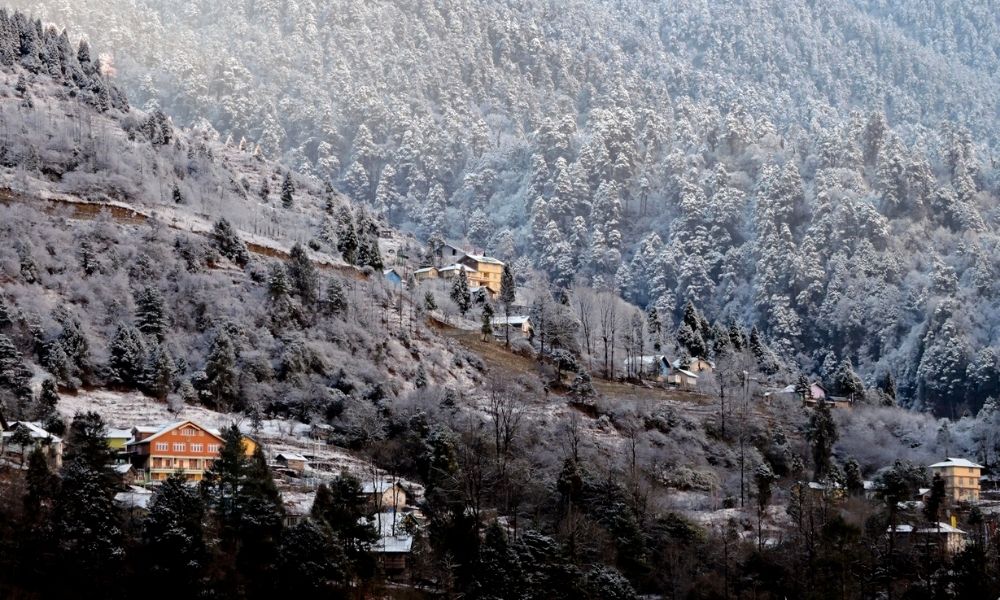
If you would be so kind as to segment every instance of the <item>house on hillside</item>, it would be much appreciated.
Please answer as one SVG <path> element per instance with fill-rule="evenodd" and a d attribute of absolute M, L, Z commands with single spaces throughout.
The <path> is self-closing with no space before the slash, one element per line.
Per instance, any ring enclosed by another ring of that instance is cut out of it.
<path fill-rule="evenodd" d="M 408 576 L 414 540 L 413 532 L 415 524 L 409 514 L 399 514 L 391 513 L 377 513 L 368 520 L 374 527 L 377 533 L 377 540 L 371 545 L 371 550 L 384 574 L 393 579 L 404 579 Z"/>
<path fill-rule="evenodd" d="M 408 505 L 408 498 L 406 490 L 397 481 L 381 477 L 375 480 L 369 479 L 362 482 L 362 493 L 368 504 L 369 510 L 377 512 L 399 510 Z"/>
<path fill-rule="evenodd" d="M 125 485 L 131 485 L 136 482 L 138 475 L 133 465 L 129 463 L 121 463 L 113 466 L 113 469 L 120 482 Z"/>
<path fill-rule="evenodd" d="M 17 465 L 26 466 L 28 458 L 35 448 L 41 448 L 52 467 L 58 468 L 62 466 L 63 444 L 63 439 L 50 433 L 43 428 L 41 423 L 24 421 L 14 421 L 9 423 L 0 435 L 0 455 L 5 460 Z"/>
<path fill-rule="evenodd" d="M 699 379 L 699 375 L 686 369 L 677 368 L 673 368 L 667 376 L 666 379 L 667 382 L 682 388 L 693 389 L 697 387 Z"/>
<path fill-rule="evenodd" d="M 286 527 L 292 527 L 304 521 L 310 516 L 316 493 L 315 491 L 304 491 L 288 489 L 281 489 L 280 493 L 284 510 L 283 522 Z"/>
<path fill-rule="evenodd" d="M 683 369 L 696 374 L 708 373 L 712 373 L 715 367 L 714 363 L 702 358 L 692 358 L 685 360 L 678 359 L 672 362 L 673 369 Z"/>
<path fill-rule="evenodd" d="M 942 551 L 950 556 L 963 551 L 967 542 L 967 534 L 953 525 L 940 522 L 923 526 L 916 526 L 909 524 L 900 524 L 895 527 L 896 539 L 899 546 L 912 548 L 918 551 L 937 555 Z M 891 531 L 891 527 L 887 532 Z"/>
<path fill-rule="evenodd" d="M 531 324 L 530 317 L 526 315 L 513 315 L 509 317 L 499 317 L 491 320 L 491 324 L 493 328 L 495 336 L 499 338 L 506 338 L 506 329 L 509 328 L 512 333 L 516 333 L 525 338 L 531 338 L 533 335 L 533 328 Z"/>
<path fill-rule="evenodd" d="M 826 396 L 825 398 L 819 399 L 814 399 L 810 397 L 806 397 L 804 404 L 809 407 L 815 407 L 821 402 L 834 409 L 849 409 L 853 407 L 853 403 L 849 398 L 836 396 Z"/>
<path fill-rule="evenodd" d="M 394 269 L 384 269 L 383 272 L 383 276 L 387 283 L 393 286 L 397 287 L 401 287 L 403 282 L 402 276 Z"/>
<path fill-rule="evenodd" d="M 623 371 L 629 372 L 634 369 L 641 372 L 641 376 L 645 379 L 654 379 L 660 382 L 667 381 L 670 375 L 674 370 L 668 358 L 662 355 L 644 355 L 642 356 L 625 359 L 622 364 Z"/>
<path fill-rule="evenodd" d="M 461 245 L 451 242 L 444 242 L 440 247 L 436 253 L 437 258 L 440 260 L 440 264 L 445 264 L 457 262 L 466 256 L 466 253 Z"/>
<path fill-rule="evenodd" d="M 149 427 L 136 427 L 133 431 L 133 438 L 127 445 L 132 465 L 150 481 L 163 481 L 172 474 L 179 473 L 190 481 L 200 481 L 218 456 L 224 441 L 219 434 L 192 421 L 186 420 L 164 426 L 151 433 Z"/>
<path fill-rule="evenodd" d="M 481 305 L 488 301 L 496 299 L 496 295 L 493 291 L 486 287 L 477 285 L 470 284 L 470 296 L 473 302 L 478 305 Z"/>
<path fill-rule="evenodd" d="M 105 437 L 110 448 L 116 453 L 125 451 L 127 442 L 132 438 L 132 430 L 128 429 L 109 429 L 107 432 Z"/>
<path fill-rule="evenodd" d="M 929 465 L 932 474 L 940 474 L 945 483 L 946 495 L 953 501 L 977 502 L 980 498 L 980 482 L 983 466 L 963 458 L 949 458 L 945 461 Z"/>
<path fill-rule="evenodd" d="M 154 495 L 152 491 L 141 487 L 129 484 L 124 491 L 118 492 L 114 497 L 115 504 L 121 509 L 128 520 L 135 523 L 139 523 L 147 514 L 151 505 Z"/>
<path fill-rule="evenodd" d="M 763 393 L 763 398 L 768 402 L 776 400 L 796 401 L 800 399 L 800 396 L 796 389 L 796 385 L 789 385 L 782 388 L 771 389 Z"/>
<path fill-rule="evenodd" d="M 437 270 L 440 277 L 446 279 L 452 279 L 458 276 L 459 271 L 465 271 L 467 276 L 470 280 L 470 288 L 471 286 L 471 274 L 474 273 L 474 269 L 466 265 L 459 263 L 453 263 Z"/>
<path fill-rule="evenodd" d="M 297 472 L 303 472 L 308 464 L 308 460 L 302 455 L 294 452 L 284 451 L 275 455 L 275 461 L 279 466 L 290 469 Z"/>
<path fill-rule="evenodd" d="M 492 294 L 499 294 L 501 287 L 501 280 L 504 267 L 504 263 L 496 258 L 482 255 L 468 254 L 457 262 L 473 269 L 468 275 L 470 283 L 476 285 L 489 289 Z"/>
<path fill-rule="evenodd" d="M 415 282 L 419 283 L 425 280 L 432 279 L 436 279 L 440 277 L 439 270 L 435 267 L 431 266 L 418 269 L 413 272 L 413 277 Z"/>
<path fill-rule="evenodd" d="M 833 407 L 842 408 L 851 403 L 846 399 L 829 396 L 826 389 L 819 382 L 813 382 L 809 386 L 804 395 L 802 393 L 794 383 L 781 388 L 770 390 L 764 393 L 765 399 L 772 400 L 795 400 L 804 401 L 806 405 L 815 406 L 820 400 L 825 401 Z"/>

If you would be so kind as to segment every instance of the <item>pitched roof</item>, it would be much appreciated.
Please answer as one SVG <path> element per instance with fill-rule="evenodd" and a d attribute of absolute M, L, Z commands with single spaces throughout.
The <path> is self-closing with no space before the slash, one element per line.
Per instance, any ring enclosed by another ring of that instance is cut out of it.
<path fill-rule="evenodd" d="M 132 437 L 132 429 L 109 429 L 105 437 L 109 439 L 128 439 Z"/>
<path fill-rule="evenodd" d="M 954 527 L 949 524 L 940 522 L 926 527 L 919 528 L 909 524 L 899 524 L 896 528 L 896 533 L 911 533 L 952 534 L 967 535 L 964 531 Z M 889 527 L 887 531 L 892 530 Z"/>
<path fill-rule="evenodd" d="M 518 315 L 518 316 L 491 318 L 491 325 L 508 325 L 518 326 L 522 325 L 530 320 L 530 317 L 525 315 Z"/>
<path fill-rule="evenodd" d="M 983 469 L 983 466 L 972 462 L 963 458 L 956 458 L 948 457 L 947 461 L 940 462 L 930 465 L 930 468 L 940 468 L 955 467 L 974 468 Z"/>
<path fill-rule="evenodd" d="M 690 371 L 683 369 L 675 369 L 679 372 L 689 377 L 690 377 L 697 379 L 700 377 L 698 375 Z"/>
<path fill-rule="evenodd" d="M 8 424 L 8 429 L 2 433 L 4 437 L 12 437 L 14 432 L 19 426 L 25 428 L 32 439 L 44 439 L 48 440 L 52 443 L 62 442 L 61 438 L 50 433 L 43 428 L 37 422 L 19 421 L 14 421 Z"/>
<path fill-rule="evenodd" d="M 475 269 L 463 264 L 455 263 L 446 267 L 443 267 L 438 270 L 439 272 L 452 271 L 463 270 L 467 272 L 476 272 Z"/>
<path fill-rule="evenodd" d="M 287 461 L 301 461 L 305 462 L 308 460 L 303 455 L 293 452 L 280 452 L 275 455 L 276 460 L 278 457 Z"/>
<path fill-rule="evenodd" d="M 503 266 L 505 264 L 503 262 L 496 258 L 483 255 L 467 254 L 467 257 L 477 262 L 499 265 Z"/>
<path fill-rule="evenodd" d="M 130 486 L 127 491 L 120 492 L 115 495 L 114 500 L 118 505 L 124 508 L 134 508 L 147 509 L 153 498 L 153 493 L 146 489 L 136 486 Z"/>
<path fill-rule="evenodd" d="M 413 542 L 413 536 L 406 532 L 403 526 L 403 515 L 399 513 L 384 512 L 375 514 L 369 519 L 362 518 L 362 521 L 372 525 L 378 533 L 379 537 L 372 545 L 372 551 L 379 553 L 407 553 L 411 551 Z"/>
<path fill-rule="evenodd" d="M 128 445 L 138 445 L 148 443 L 164 435 L 169 432 L 179 428 L 185 425 L 189 425 L 207 433 L 221 441 L 223 441 L 219 432 L 202 426 L 190 420 L 185 420 L 169 424 L 158 429 L 153 435 L 138 441 L 135 440 L 128 442 Z M 137 427 L 137 430 L 142 431 L 144 430 Z"/>
<path fill-rule="evenodd" d="M 416 276 L 416 274 L 420 274 L 439 270 L 435 267 L 431 266 L 430 267 L 426 267 L 414 270 L 413 272 Z"/>
<path fill-rule="evenodd" d="M 382 493 L 390 489 L 395 485 L 399 485 L 399 482 L 381 478 L 374 482 L 370 480 L 362 482 L 362 486 L 363 492 L 367 494 L 378 493 Z"/>

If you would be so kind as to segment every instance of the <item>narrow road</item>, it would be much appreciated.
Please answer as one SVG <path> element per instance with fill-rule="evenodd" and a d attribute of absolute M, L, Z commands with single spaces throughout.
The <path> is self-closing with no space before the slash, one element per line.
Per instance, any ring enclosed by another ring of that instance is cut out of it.
<path fill-rule="evenodd" d="M 73 219 L 84 220 L 93 220 L 106 211 L 116 223 L 127 225 L 143 225 L 151 219 L 148 215 L 131 208 L 119 205 L 86 200 L 72 201 L 61 199 L 50 199 L 34 197 L 4 188 L 0 188 L 0 204 L 23 204 L 36 206 L 43 204 L 42 211 L 51 214 L 61 214 Z M 331 264 L 323 261 L 313 261 L 317 268 L 328 271 L 333 271 L 357 280 L 367 280 L 366 274 L 358 268 L 348 265 Z M 249 252 L 258 255 L 272 258 L 287 259 L 290 254 L 283 250 L 244 240 Z M 205 237 L 205 233 L 189 230 L 172 223 L 163 222 L 166 227 Z"/>

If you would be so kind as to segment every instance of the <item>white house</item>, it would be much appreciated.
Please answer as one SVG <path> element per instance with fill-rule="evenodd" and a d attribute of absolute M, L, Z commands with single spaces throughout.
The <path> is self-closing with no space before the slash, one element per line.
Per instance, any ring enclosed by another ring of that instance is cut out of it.
<path fill-rule="evenodd" d="M 698 386 L 699 375 L 688 370 L 674 368 L 667 377 L 667 382 L 685 388 L 694 388 Z"/>
<path fill-rule="evenodd" d="M 0 444 L 4 458 L 23 465 L 27 463 L 28 456 L 37 447 L 41 447 L 44 451 L 51 464 L 57 468 L 62 465 L 63 439 L 45 430 L 40 423 L 24 421 L 12 421 L 0 435 Z M 30 440 L 30 443 L 24 444 L 18 442 Z"/>
<path fill-rule="evenodd" d="M 500 337 L 504 337 L 504 329 L 509 327 L 511 331 L 517 331 L 525 337 L 530 337 L 534 331 L 530 321 L 530 317 L 526 315 L 513 315 L 509 317 L 500 317 L 491 319 L 491 324 L 496 335 Z"/>

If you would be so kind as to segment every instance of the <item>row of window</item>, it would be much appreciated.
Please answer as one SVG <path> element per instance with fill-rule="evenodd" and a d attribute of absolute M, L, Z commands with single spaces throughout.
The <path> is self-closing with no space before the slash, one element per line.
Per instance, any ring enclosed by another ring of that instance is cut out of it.
<path fill-rule="evenodd" d="M 183 469 L 202 470 L 210 468 L 214 462 L 214 459 L 193 459 L 167 458 L 153 457 L 151 464 L 152 469 Z"/>
<path fill-rule="evenodd" d="M 154 447 L 156 451 L 166 451 L 171 450 L 175 452 L 183 452 L 188 451 L 188 445 L 190 452 L 204 452 L 204 444 L 200 443 L 192 443 L 188 444 L 183 442 L 176 442 L 172 444 L 172 449 L 170 443 L 166 442 L 156 442 Z M 220 448 L 220 444 L 208 444 L 208 452 L 214 453 L 218 453 Z"/>

